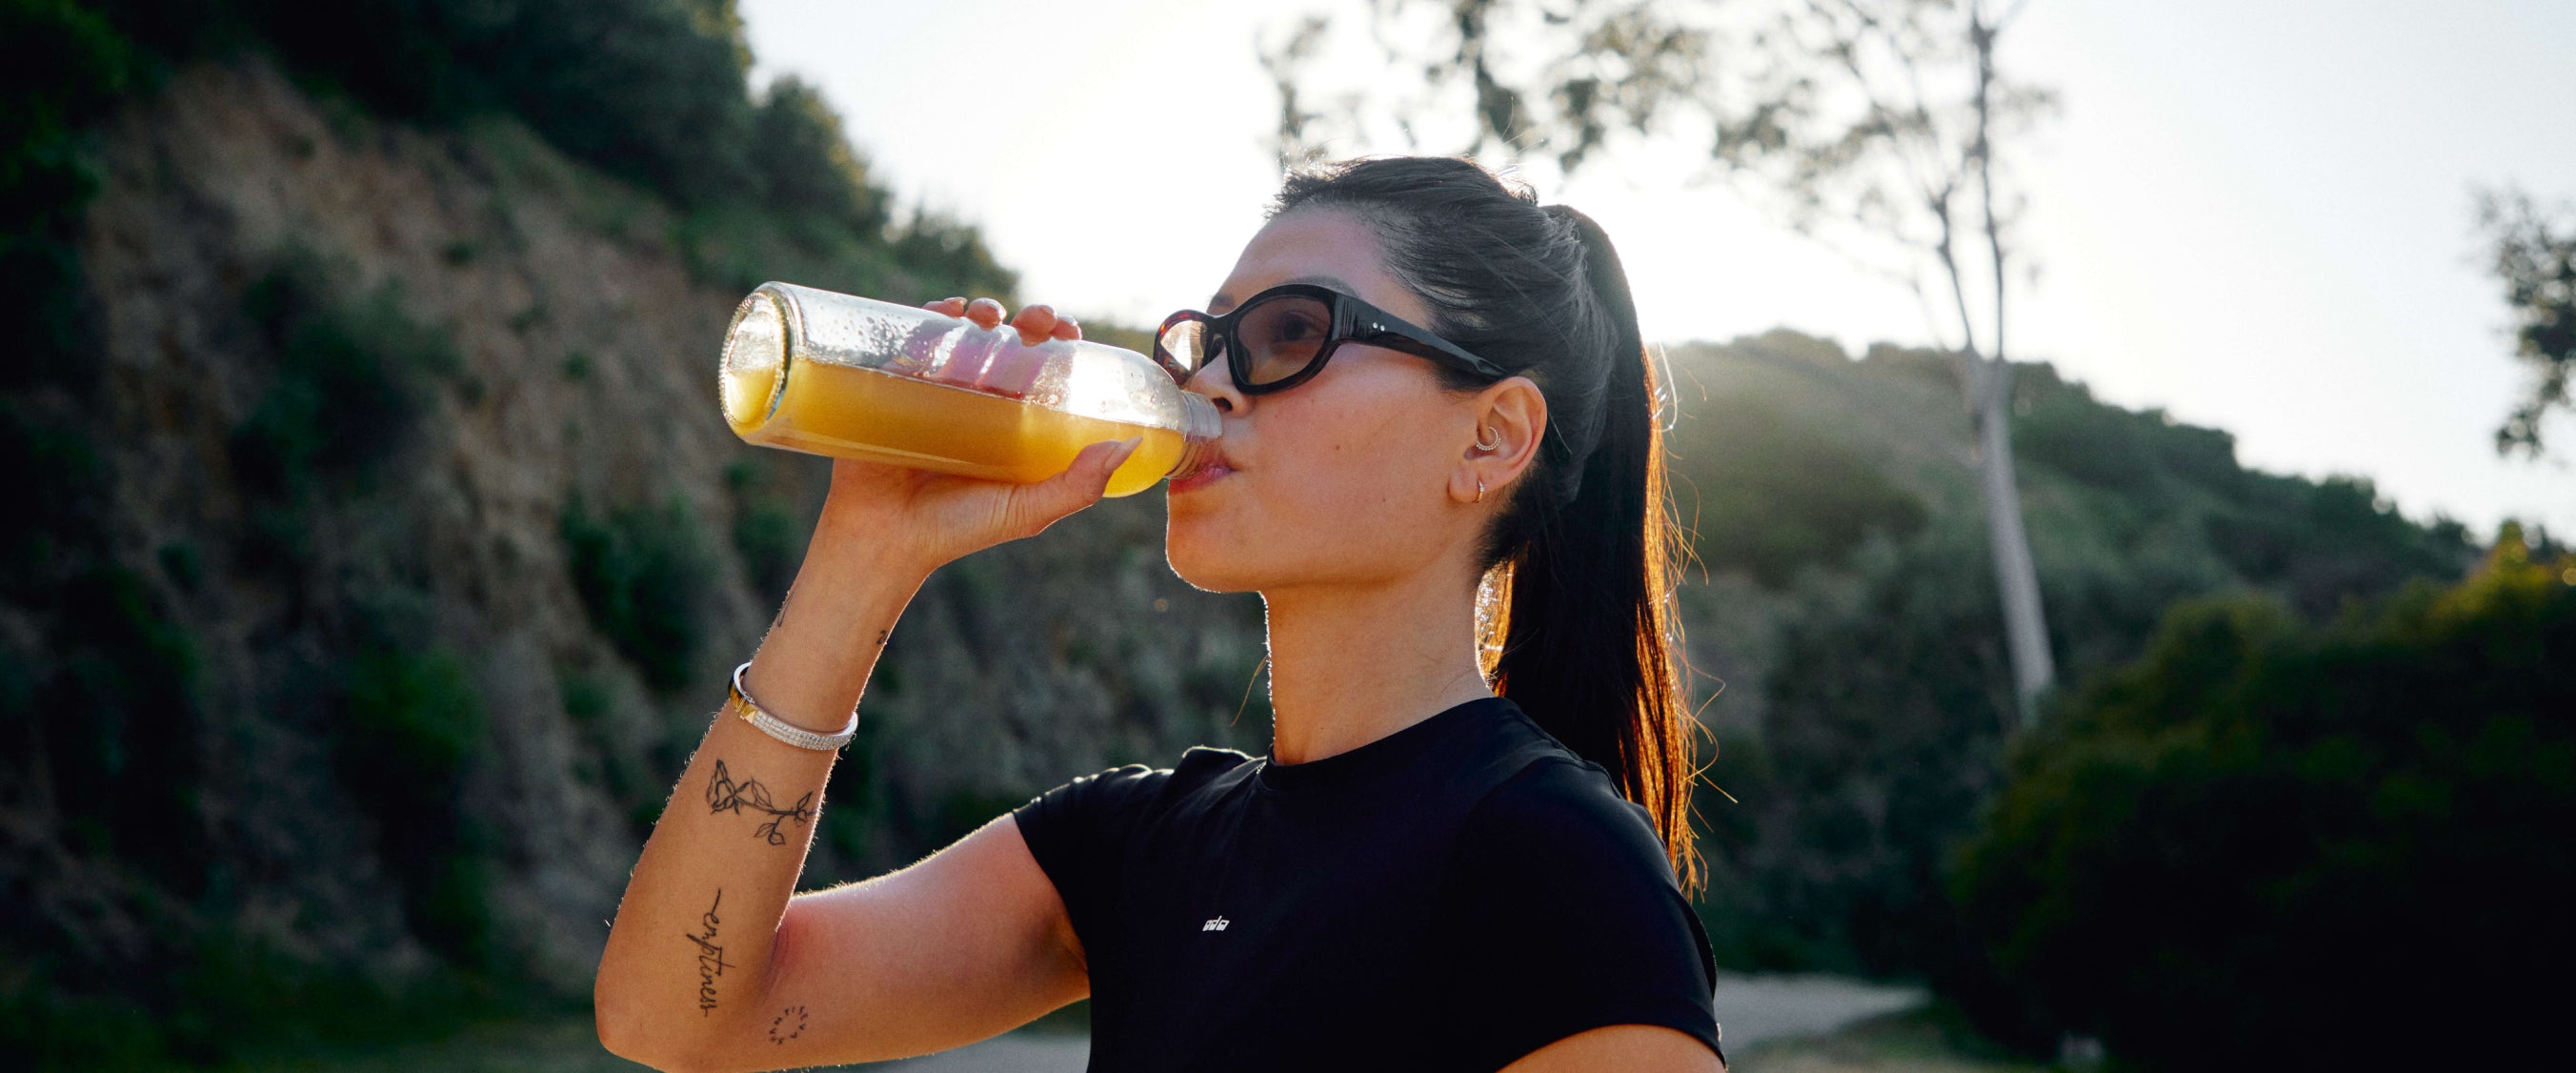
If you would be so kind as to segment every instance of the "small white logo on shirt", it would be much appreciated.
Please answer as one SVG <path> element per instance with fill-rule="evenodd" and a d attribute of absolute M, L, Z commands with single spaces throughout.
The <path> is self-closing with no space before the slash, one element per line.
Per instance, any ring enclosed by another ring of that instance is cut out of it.
<path fill-rule="evenodd" d="M 1201 931 L 1223 931 L 1229 926 L 1230 922 L 1227 918 L 1220 916 L 1211 919 L 1204 923 Z"/>

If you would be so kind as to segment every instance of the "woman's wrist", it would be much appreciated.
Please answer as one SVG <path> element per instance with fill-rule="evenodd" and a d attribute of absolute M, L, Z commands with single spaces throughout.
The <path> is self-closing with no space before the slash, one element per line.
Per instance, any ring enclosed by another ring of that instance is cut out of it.
<path fill-rule="evenodd" d="M 894 578 L 909 578 L 915 588 L 947 560 L 934 550 L 916 545 L 922 524 L 873 512 L 835 512 L 827 505 L 809 539 L 805 562 L 820 561 L 837 567 L 845 565 Z"/>
<path fill-rule="evenodd" d="M 766 711 L 795 726 L 825 734 L 843 728 L 904 607 L 927 579 L 929 568 L 891 544 L 854 531 L 826 532 L 819 528 L 776 620 L 757 651 L 744 678 Z"/>

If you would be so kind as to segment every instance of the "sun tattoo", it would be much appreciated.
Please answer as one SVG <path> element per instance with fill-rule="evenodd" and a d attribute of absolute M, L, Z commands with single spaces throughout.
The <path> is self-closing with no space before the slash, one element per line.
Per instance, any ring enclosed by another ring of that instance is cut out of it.
<path fill-rule="evenodd" d="M 782 1044 L 801 1035 L 808 1022 L 806 1006 L 798 1005 L 785 1008 L 768 1029 L 768 1037 L 775 1044 Z"/>

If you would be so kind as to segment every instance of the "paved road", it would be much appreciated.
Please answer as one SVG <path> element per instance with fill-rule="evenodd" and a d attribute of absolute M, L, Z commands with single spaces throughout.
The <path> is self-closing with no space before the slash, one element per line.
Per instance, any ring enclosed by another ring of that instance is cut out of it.
<path fill-rule="evenodd" d="M 1714 996 L 1725 1040 L 1732 1054 L 1763 1041 L 1828 1033 L 1863 1019 L 1914 1007 L 1927 999 L 1919 989 L 1886 986 L 1832 976 L 1727 976 L 1720 978 Z M 1087 1062 L 1088 1040 L 1081 1035 L 1014 1033 L 947 1052 L 906 1060 L 852 1067 L 878 1073 L 1082 1073 Z"/>

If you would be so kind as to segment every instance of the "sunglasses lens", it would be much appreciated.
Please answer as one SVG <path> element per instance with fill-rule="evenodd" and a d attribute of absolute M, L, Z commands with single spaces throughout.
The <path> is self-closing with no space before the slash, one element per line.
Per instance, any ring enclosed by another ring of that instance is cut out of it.
<path fill-rule="evenodd" d="M 1175 365 L 1183 376 L 1194 373 L 1210 360 L 1208 349 L 1212 339 L 1205 323 L 1193 320 L 1185 320 L 1166 328 L 1159 339 L 1161 356 Z"/>
<path fill-rule="evenodd" d="M 1301 296 L 1281 296 L 1260 302 L 1244 310 L 1235 334 L 1249 358 L 1234 372 L 1250 385 L 1269 384 L 1294 376 L 1315 361 L 1327 341 L 1333 323 L 1328 305 L 1318 300 Z"/>

